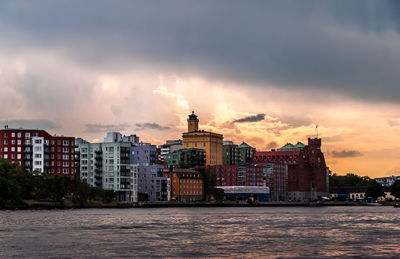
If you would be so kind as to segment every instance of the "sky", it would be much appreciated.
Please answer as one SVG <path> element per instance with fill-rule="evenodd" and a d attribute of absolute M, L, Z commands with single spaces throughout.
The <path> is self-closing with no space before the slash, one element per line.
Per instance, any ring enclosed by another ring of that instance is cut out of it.
<path fill-rule="evenodd" d="M 238 144 L 244 141 L 260 150 L 267 150 L 300 141 L 306 144 L 308 137 L 321 137 L 327 165 L 336 174 L 354 173 L 374 177 L 400 174 L 400 1 L 372 0 L 325 0 L 227 1 L 162 0 L 130 1 L 114 0 L 56 1 L 0 0 L 0 125 L 7 124 L 11 127 L 42 128 L 53 134 L 81 137 L 90 141 L 102 141 L 107 131 L 119 131 L 124 134 L 137 134 L 144 141 L 162 145 L 167 139 L 179 139 L 187 128 L 187 116 L 194 110 L 199 117 L 201 129 L 222 133 L 225 140 L 231 140 Z"/>

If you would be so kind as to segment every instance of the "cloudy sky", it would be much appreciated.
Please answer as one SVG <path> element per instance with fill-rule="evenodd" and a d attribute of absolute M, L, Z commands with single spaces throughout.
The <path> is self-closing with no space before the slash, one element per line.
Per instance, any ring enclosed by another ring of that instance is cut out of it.
<path fill-rule="evenodd" d="M 240 143 L 244 141 L 262 150 L 278 147 L 288 142 L 307 141 L 307 137 L 316 135 L 315 124 L 323 141 L 323 147 L 329 167 L 339 175 L 350 172 L 373 177 L 400 173 L 400 1 L 339 0 L 335 1 L 316 0 L 236 1 L 149 0 L 145 1 L 51 1 L 0 0 L 0 124 L 8 124 L 13 127 L 43 128 L 54 134 L 79 136 L 91 141 L 102 139 L 107 131 L 120 131 L 125 134 L 137 133 L 144 141 L 160 144 L 167 139 L 179 138 L 186 127 L 186 117 L 193 109 L 198 113 L 202 129 L 223 133 L 225 139 Z"/>

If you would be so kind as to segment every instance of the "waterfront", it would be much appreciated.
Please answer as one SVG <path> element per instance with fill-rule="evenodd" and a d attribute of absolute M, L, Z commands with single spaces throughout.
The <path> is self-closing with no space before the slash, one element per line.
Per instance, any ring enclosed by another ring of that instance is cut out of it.
<path fill-rule="evenodd" d="M 287 208 L 176 208 L 154 209 L 98 209 L 35 211 L 0 211 L 0 258 L 18 257 L 31 258 L 122 257 L 146 258 L 151 257 L 237 257 L 304 258 L 313 257 L 317 258 L 390 257 L 400 257 L 400 249 L 398 245 L 400 239 L 400 210 L 392 207 L 335 207 L 313 208 L 295 207 Z"/>

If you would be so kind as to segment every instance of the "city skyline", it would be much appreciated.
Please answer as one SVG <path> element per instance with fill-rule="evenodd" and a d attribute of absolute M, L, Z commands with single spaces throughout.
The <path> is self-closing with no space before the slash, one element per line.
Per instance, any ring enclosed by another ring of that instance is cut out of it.
<path fill-rule="evenodd" d="M 400 58 L 399 4 L 394 1 L 338 1 L 334 2 L 308 1 L 291 2 L 289 9 L 286 1 L 258 2 L 252 4 L 230 1 L 228 9 L 225 2 L 204 1 L 200 3 L 191 1 L 147 2 L 121 2 L 117 5 L 102 1 L 86 1 L 79 10 L 63 1 L 39 5 L 26 1 L 0 1 L 0 34 L 4 36 L 0 44 L 0 80 L 1 96 L 0 124 L 12 127 L 42 128 L 52 133 L 85 138 L 90 141 L 102 140 L 107 131 L 119 131 L 125 134 L 138 134 L 141 140 L 161 145 L 168 139 L 179 139 L 187 129 L 187 117 L 193 109 L 200 118 L 200 128 L 223 134 L 225 140 L 231 140 L 239 144 L 244 141 L 262 151 L 282 146 L 288 142 L 305 142 L 316 134 L 316 124 L 328 167 L 336 174 L 355 173 L 372 177 L 400 174 L 400 89 L 400 76 L 397 70 Z"/>

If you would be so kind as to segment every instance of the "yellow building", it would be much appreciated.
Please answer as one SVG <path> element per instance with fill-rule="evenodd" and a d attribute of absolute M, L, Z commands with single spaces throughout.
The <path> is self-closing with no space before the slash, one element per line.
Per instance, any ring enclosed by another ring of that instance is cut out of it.
<path fill-rule="evenodd" d="M 206 160 L 206 165 L 223 165 L 223 135 L 198 129 L 199 120 L 193 111 L 189 116 L 188 123 L 188 132 L 183 133 L 183 140 L 182 144 L 184 149 L 196 148 L 205 150 Z"/>

